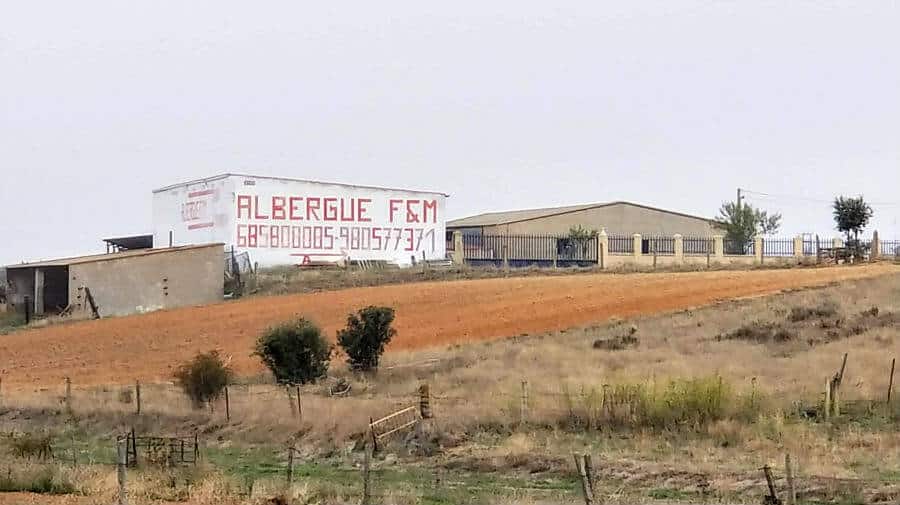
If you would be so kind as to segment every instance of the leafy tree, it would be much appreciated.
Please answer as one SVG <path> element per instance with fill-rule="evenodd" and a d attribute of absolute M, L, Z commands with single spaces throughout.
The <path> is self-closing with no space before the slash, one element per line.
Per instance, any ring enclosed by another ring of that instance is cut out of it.
<path fill-rule="evenodd" d="M 587 229 L 579 225 L 575 225 L 570 228 L 568 234 L 568 238 L 575 241 L 586 241 L 591 239 L 597 237 L 598 233 L 596 229 Z"/>
<path fill-rule="evenodd" d="M 765 211 L 744 203 L 740 205 L 734 202 L 725 202 L 720 208 L 719 215 L 716 219 L 716 224 L 725 231 L 725 238 L 731 243 L 741 244 L 742 249 L 740 253 L 746 252 L 743 248 L 752 241 L 756 235 L 768 235 L 776 233 L 780 227 L 782 214 L 776 213 L 770 215 Z"/>
<path fill-rule="evenodd" d="M 192 360 L 182 365 L 175 373 L 176 382 L 192 401 L 196 408 L 219 398 L 234 375 L 232 370 L 221 358 L 217 351 L 197 354 Z"/>
<path fill-rule="evenodd" d="M 864 200 L 862 196 L 854 198 L 850 197 L 838 196 L 833 203 L 833 214 L 838 230 L 846 234 L 849 243 L 851 240 L 851 233 L 853 242 L 858 242 L 859 233 L 866 227 L 873 214 L 873 210 Z"/>
<path fill-rule="evenodd" d="M 596 238 L 599 232 L 595 229 L 587 229 L 580 225 L 573 225 L 569 230 L 567 240 L 561 241 L 560 242 L 559 246 L 562 246 L 562 251 L 557 252 L 566 252 L 575 247 L 580 249 L 582 255 L 586 255 L 590 240 Z"/>
<path fill-rule="evenodd" d="M 370 306 L 360 310 L 355 314 L 348 315 L 346 328 L 339 331 L 337 337 L 338 343 L 343 349 L 347 355 L 347 361 L 351 369 L 361 371 L 371 371 L 376 370 L 385 347 L 396 333 L 395 329 L 391 326 L 395 316 L 394 310 L 389 307 L 382 307 Z"/>
<path fill-rule="evenodd" d="M 272 373 L 279 384 L 304 384 L 315 381 L 327 374 L 333 346 L 326 341 L 320 328 L 310 321 L 300 317 L 295 321 L 284 323 L 269 329 L 257 340 L 254 355 L 258 356 Z"/>

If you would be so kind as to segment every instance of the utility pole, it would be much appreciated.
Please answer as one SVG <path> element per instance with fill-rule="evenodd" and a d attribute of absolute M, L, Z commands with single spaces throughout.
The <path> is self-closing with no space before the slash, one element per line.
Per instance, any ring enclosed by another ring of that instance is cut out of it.
<path fill-rule="evenodd" d="M 742 190 L 738 186 L 737 191 L 737 200 L 736 202 L 738 214 L 740 215 L 742 196 Z"/>

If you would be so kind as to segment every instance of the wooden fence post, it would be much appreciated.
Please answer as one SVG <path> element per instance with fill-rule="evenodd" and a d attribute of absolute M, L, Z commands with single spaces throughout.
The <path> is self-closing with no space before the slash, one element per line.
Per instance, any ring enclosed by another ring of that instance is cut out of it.
<path fill-rule="evenodd" d="M 372 443 L 372 451 L 374 452 L 378 450 L 378 438 L 376 434 L 373 426 L 374 422 L 374 418 L 370 417 L 369 430 L 371 435 Z"/>
<path fill-rule="evenodd" d="M 585 472 L 587 475 L 588 482 L 590 489 L 592 501 L 597 499 L 597 493 L 595 476 L 592 461 L 591 454 L 587 453 L 583 456 Z"/>
<path fill-rule="evenodd" d="M 71 381 L 70 377 L 65 377 L 65 404 L 67 412 L 72 413 Z"/>
<path fill-rule="evenodd" d="M 528 380 L 521 380 L 521 395 L 520 418 L 520 423 L 523 425 L 527 423 L 528 419 Z"/>
<path fill-rule="evenodd" d="M 840 393 L 839 395 L 840 387 L 839 381 L 832 389 L 831 394 L 831 398 L 833 413 L 834 417 L 839 417 L 841 413 L 840 399 Z"/>
<path fill-rule="evenodd" d="M 118 491 L 118 505 L 127 505 L 126 484 L 127 446 L 126 448 L 127 438 L 120 436 L 117 439 L 117 469 Z"/>
<path fill-rule="evenodd" d="M 793 472 L 790 455 L 789 453 L 785 455 L 785 469 L 788 488 L 788 497 L 789 505 L 796 505 L 796 492 Z"/>
<path fill-rule="evenodd" d="M 194 434 L 194 464 L 196 465 L 199 461 L 200 456 L 199 439 L 199 435 L 196 431 Z"/>
<path fill-rule="evenodd" d="M 769 495 L 765 497 L 764 503 L 771 505 L 780 505 L 782 502 L 778 499 L 776 490 L 774 484 L 773 478 L 771 473 L 771 469 L 767 464 L 762 468 L 765 477 L 769 493 Z"/>
<path fill-rule="evenodd" d="M 585 505 L 593 505 L 593 498 L 591 492 L 590 486 L 584 463 L 580 454 L 573 454 L 577 472 L 581 481 L 581 482 Z"/>
<path fill-rule="evenodd" d="M 831 391 L 832 382 L 830 378 L 826 383 L 825 388 L 824 411 L 824 417 L 825 421 L 829 421 L 831 414 L 831 401 L 832 389 Z"/>
<path fill-rule="evenodd" d="M 433 417 L 433 414 L 430 405 L 430 386 L 426 383 L 419 386 L 420 404 L 420 414 L 423 419 L 429 419 Z"/>
<path fill-rule="evenodd" d="M 142 410 L 141 397 L 141 388 L 140 381 L 136 381 L 135 385 L 136 405 L 136 415 L 140 415 Z"/>
<path fill-rule="evenodd" d="M 370 457 L 371 457 L 369 448 L 365 447 L 364 451 L 363 472 L 363 492 L 362 505 L 371 505 L 371 494 Z"/>
<path fill-rule="evenodd" d="M 893 381 L 895 368 L 896 357 L 892 359 L 890 376 L 889 377 L 889 382 L 887 394 L 887 402 L 889 405 L 891 401 Z"/>
<path fill-rule="evenodd" d="M 293 446 L 288 446 L 288 454 L 287 477 L 287 482 L 289 486 L 292 484 L 293 480 L 294 455 L 294 450 Z"/>
<path fill-rule="evenodd" d="M 298 417 L 297 404 L 294 400 L 290 388 L 286 388 L 285 390 L 287 397 L 289 401 L 289 405 L 292 415 L 294 418 Z"/>
<path fill-rule="evenodd" d="M 224 389 L 225 400 L 226 420 L 226 421 L 230 421 L 230 404 L 229 389 L 227 385 L 226 385 Z"/>

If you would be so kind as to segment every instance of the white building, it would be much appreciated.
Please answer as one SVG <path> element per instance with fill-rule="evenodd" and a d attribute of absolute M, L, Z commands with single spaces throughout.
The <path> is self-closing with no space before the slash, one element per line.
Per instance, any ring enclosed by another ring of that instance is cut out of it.
<path fill-rule="evenodd" d="M 234 174 L 224 174 L 208 178 L 160 188 L 153 192 L 153 243 L 155 247 L 222 242 L 240 252 L 248 251 L 251 259 L 261 265 L 337 263 L 348 260 L 377 260 L 410 264 L 411 257 L 442 260 L 445 256 L 445 204 L 447 195 L 442 193 L 330 183 L 293 179 Z"/>

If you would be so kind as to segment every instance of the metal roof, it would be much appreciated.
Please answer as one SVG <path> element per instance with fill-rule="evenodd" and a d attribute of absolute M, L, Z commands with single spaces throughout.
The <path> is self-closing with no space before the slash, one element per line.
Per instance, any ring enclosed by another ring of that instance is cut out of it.
<path fill-rule="evenodd" d="M 592 209 L 620 205 L 627 205 L 704 221 L 711 223 L 711 219 L 696 216 L 649 206 L 625 201 L 616 201 L 612 202 L 587 204 L 567 206 L 486 213 L 453 220 L 447 222 L 447 228 L 491 226 L 515 223 Z"/>
<path fill-rule="evenodd" d="M 209 243 L 211 244 L 190 245 L 167 248 L 149 249 L 141 249 L 125 251 L 113 253 L 91 255 L 35 262 L 10 265 L 6 267 L 9 270 L 25 268 L 69 266 L 73 265 L 108 261 L 161 254 L 181 252 L 184 251 L 212 247 L 219 247 L 224 249 L 224 243 Z"/>
<path fill-rule="evenodd" d="M 143 234 L 137 235 L 116 237 L 101 239 L 108 244 L 114 245 L 123 250 L 148 249 L 153 247 L 153 234 Z"/>
<path fill-rule="evenodd" d="M 381 190 L 387 190 L 435 194 L 449 197 L 450 195 L 446 193 L 426 190 L 418 190 L 399 188 L 374 186 L 311 180 L 307 179 L 278 177 L 235 173 L 226 173 L 208 177 L 175 184 L 153 190 L 153 194 L 189 185 L 203 183 L 207 183 L 230 177 L 242 177 L 254 179 L 263 179 L 294 182 L 300 182 L 316 184 L 341 186 Z"/>

